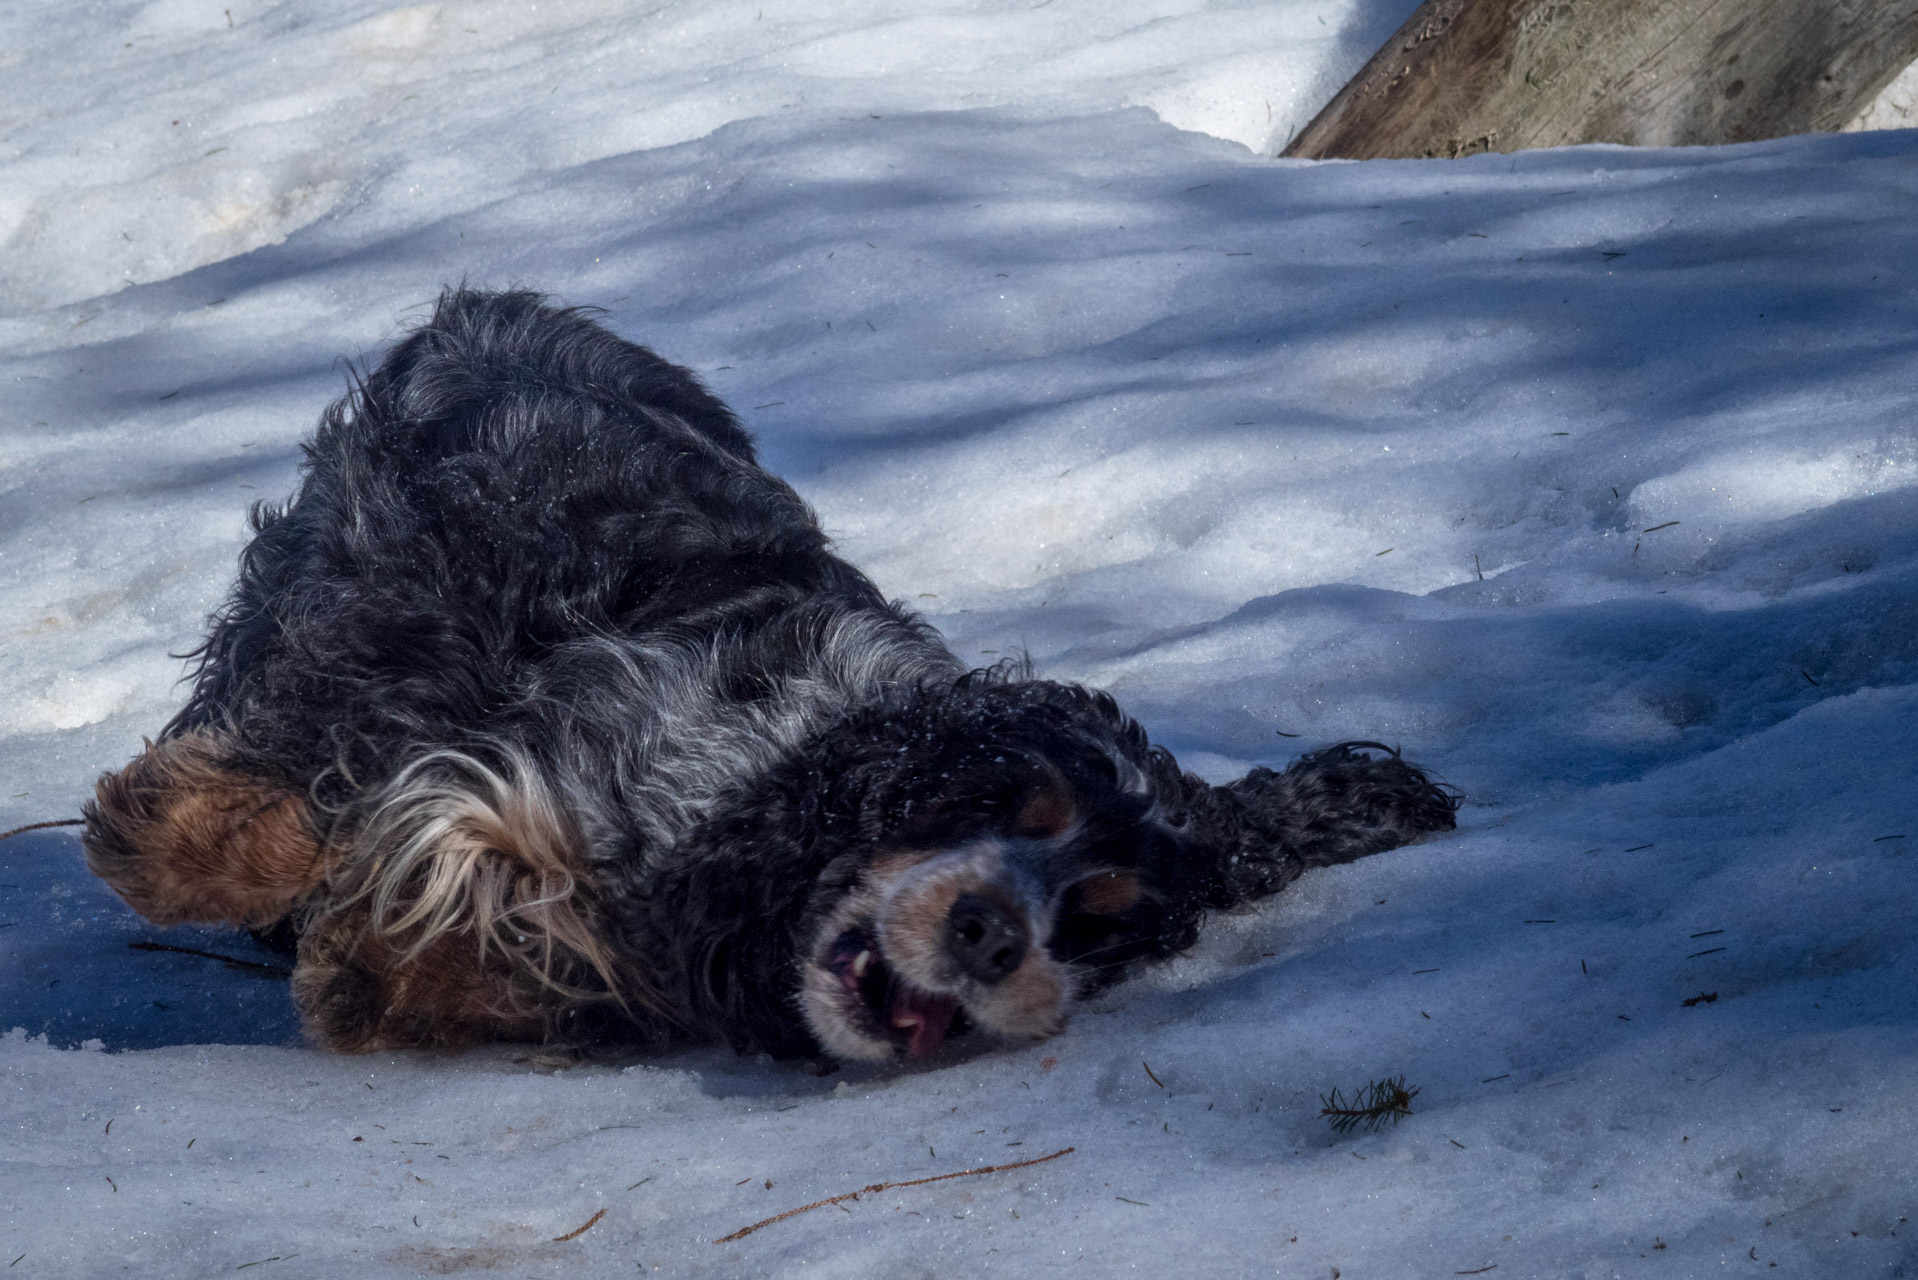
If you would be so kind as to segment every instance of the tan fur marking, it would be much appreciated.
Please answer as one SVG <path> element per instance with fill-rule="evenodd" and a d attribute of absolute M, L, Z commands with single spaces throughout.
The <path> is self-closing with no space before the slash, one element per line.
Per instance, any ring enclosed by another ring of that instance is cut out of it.
<path fill-rule="evenodd" d="M 886 882 L 894 876 L 941 856 L 946 850 L 936 849 L 905 849 L 887 850 L 876 853 L 866 867 L 865 882 L 883 892 Z"/>
<path fill-rule="evenodd" d="M 966 1006 L 974 1018 L 989 1029 L 1001 1035 L 1040 1038 L 1054 1034 L 1062 1028 L 1071 984 L 1067 970 L 1042 949 L 1035 947 L 1016 971 Z"/>
<path fill-rule="evenodd" d="M 899 973 L 918 984 L 943 988 L 957 976 L 946 952 L 947 919 L 956 900 L 965 887 L 957 878 L 938 876 L 893 897 L 878 924 L 883 951 Z"/>
<path fill-rule="evenodd" d="M 905 979 L 933 989 L 961 992 L 967 1012 L 986 1029 L 1003 1036 L 1038 1038 L 1054 1034 L 1063 1023 L 1072 982 L 1066 970 L 1044 950 L 1041 923 L 1030 919 L 1025 906 L 999 880 L 998 851 L 981 850 L 950 870 L 936 869 L 892 895 L 880 920 L 880 936 L 887 959 Z M 958 896 L 975 893 L 1028 923 L 1036 938 L 1018 969 L 997 984 L 981 985 L 958 973 L 946 946 L 947 918 Z"/>
<path fill-rule="evenodd" d="M 261 926 L 280 920 L 321 885 L 325 868 L 302 795 L 229 768 L 233 753 L 225 736 L 204 730 L 152 744 L 126 768 L 100 778 L 94 799 L 83 807 L 86 823 L 83 839 L 89 867 L 141 915 L 162 925 L 192 921 Z"/>
<path fill-rule="evenodd" d="M 947 851 L 921 865 L 888 878 L 877 886 L 884 897 L 876 922 L 882 950 L 898 972 L 910 982 L 936 990 L 956 989 L 967 982 L 947 948 L 948 918 L 959 895 L 971 893 L 986 897 L 1011 915 L 1025 921 L 1035 939 L 1043 938 L 1044 930 L 1030 916 L 1028 908 L 1002 881 L 1006 873 L 1004 847 L 995 841 L 983 841 L 965 850 Z"/>
<path fill-rule="evenodd" d="M 470 936 L 442 935 L 415 949 L 370 928 L 364 903 L 316 920 L 303 936 L 292 991 L 309 1034 L 331 1050 L 354 1053 L 397 1048 L 455 1049 L 490 1040 L 536 1041 L 547 1037 L 555 1014 L 567 1003 L 552 990 L 531 981 L 525 971 L 500 954 L 483 955 Z"/>
<path fill-rule="evenodd" d="M 1072 796 L 1063 778 L 1054 774 L 1026 799 L 1015 822 L 1015 834 L 1036 839 L 1056 838 L 1068 830 L 1077 819 L 1076 807 Z"/>
<path fill-rule="evenodd" d="M 1143 895 L 1143 886 L 1137 872 L 1121 869 L 1111 869 L 1092 874 L 1077 882 L 1080 905 L 1089 914 L 1105 916 L 1119 916 L 1136 904 Z"/>

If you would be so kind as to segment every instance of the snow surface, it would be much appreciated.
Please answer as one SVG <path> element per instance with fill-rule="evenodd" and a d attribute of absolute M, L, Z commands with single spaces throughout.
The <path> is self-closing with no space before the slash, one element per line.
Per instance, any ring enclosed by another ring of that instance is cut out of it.
<path fill-rule="evenodd" d="M 1861 110 L 1858 116 L 1844 126 L 1845 131 L 1908 128 L 1918 124 L 1918 61 L 1894 77 L 1876 97 Z"/>
<path fill-rule="evenodd" d="M 981 662 L 1026 650 L 1047 675 L 1107 686 L 1189 765 L 1218 778 L 1341 737 L 1395 741 L 1468 793 L 1459 834 L 1309 877 L 1260 909 L 1217 920 L 1196 952 L 1123 985 L 1042 1046 L 955 1044 L 931 1066 L 828 1075 L 712 1052 L 564 1070 L 522 1050 L 335 1058 L 303 1049 L 280 980 L 145 941 L 283 965 L 240 934 L 149 928 L 87 876 L 64 830 L 0 843 L 0 1029 L 0 1264 L 26 1276 L 519 1274 L 1434 1276 L 1610 1276 L 1911 1274 L 1917 1099 L 1918 391 L 1913 380 L 1918 132 L 1859 133 L 1677 152 L 1594 147 L 1444 162 L 1297 163 L 1266 160 L 1410 5 L 1011 4 L 244 6 L 161 2 L 0 12 L 0 379 L 0 828 L 69 814 L 177 705 L 179 661 L 230 578 L 248 501 L 285 494 L 317 410 L 448 281 L 540 286 L 708 376 L 855 559 Z M 1319 1096 L 1399 1074 L 1420 1090 L 1411 1119 L 1370 1136 L 1331 1133 Z M 753 1220 L 860 1187 L 1047 1155 L 1047 1165 L 872 1195 L 713 1244 Z"/>

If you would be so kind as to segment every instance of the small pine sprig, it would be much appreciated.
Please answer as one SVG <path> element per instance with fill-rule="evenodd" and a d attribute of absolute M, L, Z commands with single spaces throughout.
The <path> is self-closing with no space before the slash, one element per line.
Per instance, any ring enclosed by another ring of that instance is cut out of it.
<path fill-rule="evenodd" d="M 1393 1079 L 1375 1081 L 1359 1089 L 1349 1104 L 1337 1089 L 1321 1097 L 1322 1115 L 1329 1118 L 1335 1132 L 1345 1133 L 1362 1126 L 1367 1132 L 1375 1131 L 1389 1121 L 1395 1124 L 1403 1117 L 1411 1115 L 1410 1102 L 1420 1091 L 1419 1087 L 1406 1088 L 1404 1076 Z"/>

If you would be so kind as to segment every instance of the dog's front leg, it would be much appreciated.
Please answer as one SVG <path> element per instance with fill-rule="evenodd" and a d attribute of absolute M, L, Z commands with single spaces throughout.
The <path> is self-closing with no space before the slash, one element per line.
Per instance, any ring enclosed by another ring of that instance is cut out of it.
<path fill-rule="evenodd" d="M 1457 798 L 1393 750 L 1377 743 L 1351 742 L 1305 754 L 1281 772 L 1259 767 L 1238 781 L 1191 796 L 1187 819 L 1187 855 L 1201 859 L 1207 906 L 1222 907 L 1275 894 L 1309 868 L 1349 861 L 1402 845 L 1423 834 L 1453 828 Z"/>

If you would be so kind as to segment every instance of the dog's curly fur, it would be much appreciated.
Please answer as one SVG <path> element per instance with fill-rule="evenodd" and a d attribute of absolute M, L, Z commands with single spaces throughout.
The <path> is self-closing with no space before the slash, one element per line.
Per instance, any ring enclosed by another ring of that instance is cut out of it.
<path fill-rule="evenodd" d="M 1055 1032 L 1076 999 L 1122 975 L 1130 963 L 1190 946 L 1204 912 L 1277 892 L 1307 868 L 1356 858 L 1453 825 L 1454 799 L 1390 749 L 1339 744 L 1218 788 L 1185 773 L 1104 695 L 1009 668 L 966 672 L 929 627 L 837 557 L 798 495 L 756 464 L 750 436 L 692 374 L 533 294 L 457 291 L 323 416 L 291 503 L 257 508 L 237 587 L 214 621 L 189 703 L 132 765 L 103 779 L 86 815 L 89 865 L 155 921 L 290 922 L 299 934 L 295 995 L 311 1033 L 330 1047 L 455 1046 L 491 1037 L 650 1047 L 715 1038 L 781 1055 L 927 1054 L 968 1023 L 1014 1038 Z"/>

